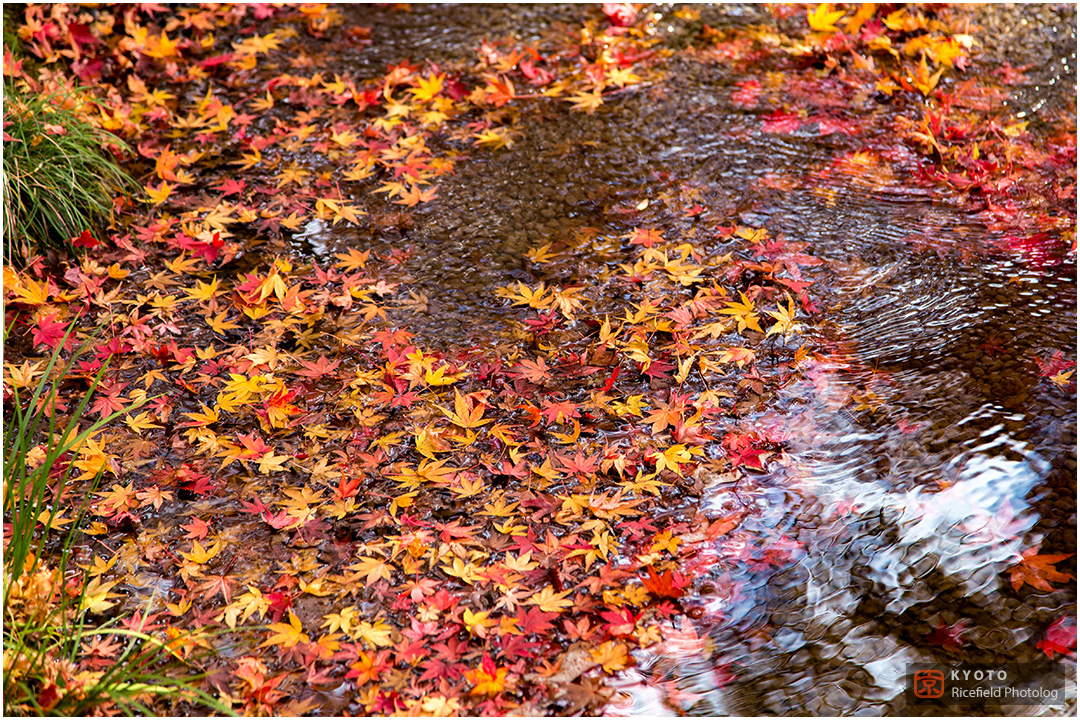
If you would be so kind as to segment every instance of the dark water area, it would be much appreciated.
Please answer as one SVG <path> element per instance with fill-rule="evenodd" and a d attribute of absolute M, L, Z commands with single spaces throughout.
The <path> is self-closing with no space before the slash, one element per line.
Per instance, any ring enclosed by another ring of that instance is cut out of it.
<path fill-rule="evenodd" d="M 682 639 L 640 654 L 638 667 L 626 674 L 613 714 L 911 714 L 901 693 L 908 664 L 958 659 L 953 649 L 925 642 L 940 624 L 964 623 L 964 661 L 1032 663 L 1031 681 L 1063 689 L 1070 706 L 1002 709 L 1010 713 L 1071 714 L 1075 711 L 1075 661 L 1050 661 L 1034 645 L 1039 634 L 1062 615 L 1075 615 L 1075 596 L 1068 590 L 1012 592 L 1001 569 L 1022 550 L 1041 543 L 1041 553 L 1076 552 L 1076 398 L 1039 370 L 1057 352 L 1076 357 L 1076 257 L 1008 246 L 1011 230 L 988 221 L 988 204 L 955 189 L 911 183 L 921 161 L 887 130 L 896 114 L 917 114 L 917 99 L 849 96 L 827 80 L 793 89 L 803 102 L 840 121 L 859 118 L 860 132 L 821 134 L 814 126 L 785 134 L 762 132 L 760 113 L 731 102 L 736 81 L 792 69 L 785 59 L 768 58 L 759 66 L 674 54 L 658 80 L 617 93 L 591 116 L 546 101 L 521 109 L 513 147 L 469 157 L 439 184 L 439 198 L 400 218 L 388 204 L 363 228 L 328 227 L 316 221 L 291 239 L 296 252 L 319 260 L 350 247 L 380 251 L 409 247 L 392 280 L 406 283 L 415 301 L 396 315 L 425 345 L 442 349 L 510 347 L 515 341 L 513 311 L 494 296 L 493 288 L 517 281 L 589 285 L 596 272 L 623 259 L 609 241 L 645 221 L 677 236 L 731 221 L 786 236 L 826 262 L 813 270 L 819 310 L 810 337 L 832 360 L 783 390 L 754 422 L 781 436 L 791 463 L 745 482 L 722 476 L 703 478 L 708 509 L 745 512 L 743 543 L 720 543 L 700 563 L 694 618 L 683 618 Z M 348 21 L 373 28 L 370 46 L 342 52 L 328 71 L 372 76 L 403 60 L 469 67 L 479 41 L 513 34 L 525 43 L 545 37 L 553 23 L 572 21 L 584 11 L 574 6 L 414 6 L 410 11 L 352 5 Z M 1075 7 L 1042 6 L 979 9 L 981 47 L 970 73 L 992 72 L 1006 61 L 1027 74 L 1002 102 L 1050 145 L 1064 147 L 1061 132 L 1075 132 Z M 664 47 L 679 48 L 705 24 L 726 30 L 776 23 L 760 6 L 700 7 L 701 19 L 689 24 L 663 5 L 656 24 Z M 1016 212 L 1075 218 L 1075 199 L 1048 181 L 1045 194 L 1033 193 Z M 593 249 L 562 265 L 538 267 L 526 254 L 549 243 L 574 243 L 585 232 Z M 710 213 L 692 219 L 670 209 L 664 199 L 680 193 L 697 199 Z M 645 197 L 651 206 L 638 214 L 629 210 Z M 725 252 L 717 239 L 705 251 Z"/>

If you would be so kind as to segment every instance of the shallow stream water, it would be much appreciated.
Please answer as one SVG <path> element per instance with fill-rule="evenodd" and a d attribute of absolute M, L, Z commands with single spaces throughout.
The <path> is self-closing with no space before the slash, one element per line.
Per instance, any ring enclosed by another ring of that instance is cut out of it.
<path fill-rule="evenodd" d="M 1075 553 L 1075 395 L 1039 376 L 1035 360 L 1059 351 L 1075 358 L 1076 261 L 1050 262 L 1033 253 L 972 251 L 1003 240 L 960 193 L 913 185 L 899 169 L 914 165 L 890 136 L 804 131 L 782 134 L 760 132 L 760 116 L 730 101 L 735 82 L 776 68 L 745 68 L 676 55 L 666 63 L 661 80 L 617 94 L 590 116 L 552 102 L 524 109 L 514 146 L 464 160 L 439 185 L 439 198 L 403 216 L 388 208 L 361 228 L 312 223 L 290 240 L 297 253 L 322 260 L 348 247 L 408 250 L 391 279 L 406 283 L 413 300 L 395 319 L 419 334 L 418 344 L 450 350 L 512 343 L 511 311 L 492 292 L 512 281 L 588 283 L 590 264 L 566 264 L 541 277 L 524 258 L 527 251 L 589 227 L 598 234 L 596 263 L 604 263 L 603 241 L 632 227 L 619 208 L 647 197 L 657 208 L 651 217 L 664 231 L 685 232 L 697 223 L 738 222 L 801 242 L 825 264 L 814 270 L 820 310 L 811 340 L 831 358 L 780 393 L 756 421 L 765 430 L 781 433 L 790 462 L 741 486 L 724 477 L 703 478 L 709 510 L 747 512 L 743 570 L 710 578 L 708 551 L 700 558 L 706 582 L 696 584 L 696 617 L 683 619 L 681 638 L 641 655 L 638 667 L 624 676 L 611 714 L 909 714 L 902 693 L 907 665 L 953 658 L 946 647 L 929 647 L 925 640 L 939 623 L 966 623 L 964 660 L 988 663 L 1031 662 L 1031 680 L 1062 687 L 1075 704 L 1075 663 L 1050 661 L 1034 648 L 1037 635 L 1063 614 L 1075 614 L 1075 596 L 1068 591 L 1011 593 L 1002 569 L 1018 552 L 1042 541 L 1042 553 Z M 401 60 L 466 63 L 481 40 L 514 34 L 525 42 L 583 11 L 561 6 L 415 6 L 410 10 L 352 5 L 349 22 L 373 28 L 369 47 L 344 51 L 327 70 L 365 77 Z M 1032 11 L 1006 7 L 983 13 L 977 72 L 1010 63 L 1030 69 L 1006 102 L 1047 139 L 1075 101 L 1075 8 L 1042 6 Z M 701 7 L 701 22 L 720 29 L 775 23 L 760 6 Z M 842 98 L 845 113 L 886 120 L 905 108 L 884 97 Z M 692 221 L 662 210 L 664 196 L 690 188 L 713 215 Z M 672 48 L 697 31 L 661 5 L 656 26 Z M 844 165 L 857 152 L 894 153 L 889 168 Z M 803 99 L 827 111 L 841 101 L 823 79 L 818 96 Z M 1004 710 L 1066 714 L 1061 706 Z"/>

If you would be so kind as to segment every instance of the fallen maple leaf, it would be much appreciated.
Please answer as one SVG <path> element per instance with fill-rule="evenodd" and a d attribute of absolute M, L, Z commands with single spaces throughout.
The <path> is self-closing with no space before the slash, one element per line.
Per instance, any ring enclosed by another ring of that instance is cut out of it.
<path fill-rule="evenodd" d="M 685 593 L 685 589 L 689 584 L 689 580 L 679 573 L 671 570 L 665 570 L 662 574 L 657 574 L 654 569 L 650 566 L 647 577 L 641 578 L 644 586 L 655 598 L 667 598 L 676 599 L 682 597 Z"/>
<path fill-rule="evenodd" d="M 470 692 L 474 695 L 496 695 L 504 689 L 508 668 L 496 668 L 495 663 L 489 655 L 484 654 L 479 668 L 465 672 L 465 678 L 476 686 Z"/>
<path fill-rule="evenodd" d="M 304 633 L 301 623 L 295 614 L 289 610 L 289 623 L 272 623 L 267 628 L 275 633 L 258 647 L 277 646 L 284 648 L 290 648 L 302 643 L 307 643 L 311 640 L 308 635 Z"/>
<path fill-rule="evenodd" d="M 54 350 L 58 347 L 63 339 L 68 327 L 68 323 L 58 321 L 58 313 L 52 313 L 39 319 L 31 331 L 35 347 L 44 345 Z M 64 344 L 65 349 L 70 349 L 74 342 L 74 337 L 69 336 Z"/>
<path fill-rule="evenodd" d="M 77 237 L 71 238 L 72 245 L 76 247 L 93 248 L 99 246 L 100 242 L 92 236 L 89 230 L 85 230 Z"/>
<path fill-rule="evenodd" d="M 1060 653 L 1067 656 L 1074 657 L 1077 643 L 1077 628 L 1075 616 L 1064 615 L 1049 626 L 1043 639 L 1038 642 L 1037 647 L 1042 650 L 1049 657 L 1053 658 L 1055 653 Z"/>
<path fill-rule="evenodd" d="M 602 3 L 602 10 L 612 24 L 618 27 L 626 27 L 632 25 L 638 13 L 638 9 L 633 3 L 612 3 Z"/>
<path fill-rule="evenodd" d="M 573 601 L 565 598 L 573 591 L 555 592 L 554 588 L 549 585 L 539 592 L 535 594 L 530 598 L 529 603 L 538 606 L 541 611 L 546 612 L 561 613 L 573 606 Z"/>
<path fill-rule="evenodd" d="M 933 646 L 939 646 L 950 652 L 957 652 L 959 649 L 968 642 L 962 638 L 962 635 L 967 629 L 968 620 L 962 620 L 952 625 L 946 626 L 943 620 L 939 620 L 937 627 L 931 633 L 927 635 L 927 642 Z"/>
<path fill-rule="evenodd" d="M 627 647 L 624 643 L 612 641 L 606 641 L 597 648 L 590 651 L 590 655 L 594 661 L 600 665 L 605 672 L 612 673 L 625 669 L 629 662 Z"/>
<path fill-rule="evenodd" d="M 838 29 L 835 24 L 845 15 L 845 11 L 841 10 L 837 11 L 833 11 L 830 3 L 821 3 L 813 11 L 807 10 L 807 19 L 811 29 L 817 32 L 837 32 Z"/>
<path fill-rule="evenodd" d="M 1017 592 L 1026 583 L 1040 590 L 1049 591 L 1054 590 L 1049 582 L 1066 582 L 1074 576 L 1057 570 L 1052 565 L 1073 556 L 1070 554 L 1038 555 L 1039 546 L 1023 551 L 1020 563 L 1010 568 L 1010 579 L 1013 589 Z"/>

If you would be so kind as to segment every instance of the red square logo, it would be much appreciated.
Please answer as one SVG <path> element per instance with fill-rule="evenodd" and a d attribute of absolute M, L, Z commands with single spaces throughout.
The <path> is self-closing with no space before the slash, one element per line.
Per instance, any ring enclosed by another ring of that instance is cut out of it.
<path fill-rule="evenodd" d="M 915 696 L 922 699 L 931 699 L 940 698 L 944 695 L 945 687 L 944 683 L 945 679 L 942 671 L 933 669 L 916 671 L 913 681 L 914 685 L 913 691 Z"/>

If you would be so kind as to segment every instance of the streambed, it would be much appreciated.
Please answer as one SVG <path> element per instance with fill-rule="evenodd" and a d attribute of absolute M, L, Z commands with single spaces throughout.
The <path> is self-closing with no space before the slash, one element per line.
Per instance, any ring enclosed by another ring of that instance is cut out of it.
<path fill-rule="evenodd" d="M 881 134 L 760 133 L 760 117 L 730 100 L 736 82 L 784 67 L 730 64 L 676 55 L 666 63 L 662 81 L 615 96 L 590 116 L 544 106 L 526 109 L 515 145 L 468 161 L 440 185 L 440 200 L 417 208 L 407 229 L 316 230 L 295 240 L 300 248 L 318 257 L 350 246 L 381 249 L 405 243 L 417 251 L 405 264 L 410 289 L 424 298 L 422 310 L 401 319 L 433 347 L 501 346 L 514 342 L 510 309 L 491 301 L 490 287 L 515 281 L 583 283 L 606 261 L 602 249 L 577 265 L 540 270 L 523 256 L 530 248 L 571 237 L 583 227 L 599 228 L 599 238 L 619 236 L 631 223 L 617 211 L 629 201 L 660 198 L 675 185 L 692 187 L 710 213 L 802 242 L 826 264 L 814 270 L 819 306 L 814 341 L 835 350 L 812 378 L 783 389 L 759 420 L 782 435 L 790 464 L 740 485 L 725 477 L 706 477 L 705 503 L 715 511 L 749 510 L 742 549 L 716 545 L 717 573 L 696 585 L 696 618 L 682 618 L 685 639 L 644 653 L 608 712 L 615 714 L 911 714 L 902 696 L 908 664 L 956 660 L 956 648 L 927 643 L 938 624 L 964 623 L 963 660 L 986 663 L 1032 663 L 1031 682 L 1059 688 L 1075 708 L 1075 664 L 1050 662 L 1034 647 L 1039 631 L 1076 607 L 1071 590 L 1013 596 L 999 568 L 1036 538 L 1047 552 L 1075 552 L 1075 389 L 1066 392 L 1039 376 L 1033 358 L 1075 352 L 1075 253 L 1062 263 L 1019 253 L 986 252 L 1008 232 L 989 228 L 975 201 L 962 193 L 911 182 L 911 175 L 842 165 L 857 151 L 897 152 L 895 139 Z M 1036 12 L 1012 8 L 986 11 L 978 73 L 1007 62 L 1030 69 L 1006 102 L 1049 138 L 1075 100 L 1075 14 L 1070 8 L 1040 6 Z M 424 57 L 440 62 L 463 61 L 479 40 L 510 32 L 527 41 L 543 23 L 574 15 L 569 8 L 474 9 L 417 7 L 407 14 L 369 8 L 352 10 L 357 20 L 376 29 L 372 46 L 334 66 L 343 70 Z M 730 30 L 773 22 L 760 7 L 702 7 L 702 22 Z M 898 107 L 883 97 L 848 98 L 847 116 L 880 117 L 879 133 Z M 733 573 L 723 555 L 771 545 L 785 537 L 788 551 Z M 685 218 L 645 212 L 663 231 L 686 232 Z M 671 8 L 656 23 L 672 32 L 665 41 L 679 43 Z M 1043 706 L 1036 712 L 1069 714 L 1069 708 Z"/>

